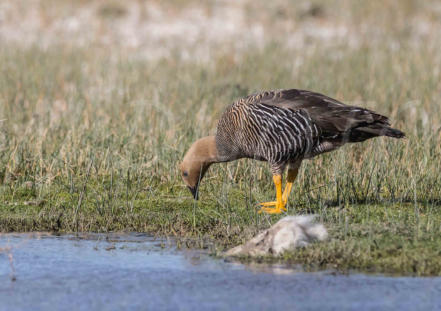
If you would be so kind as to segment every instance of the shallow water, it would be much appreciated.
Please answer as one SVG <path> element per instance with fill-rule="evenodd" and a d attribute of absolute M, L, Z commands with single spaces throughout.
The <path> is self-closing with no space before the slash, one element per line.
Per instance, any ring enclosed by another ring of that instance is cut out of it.
<path fill-rule="evenodd" d="M 203 253 L 195 251 L 179 251 L 165 241 L 157 240 L 142 234 L 118 235 L 56 236 L 36 234 L 0 234 L 0 310 L 181 310 L 269 310 L 441 310 L 441 278 L 425 278 L 370 276 L 355 274 L 347 276 L 328 273 L 305 273 L 278 266 L 263 266 L 251 267 L 212 258 Z"/>

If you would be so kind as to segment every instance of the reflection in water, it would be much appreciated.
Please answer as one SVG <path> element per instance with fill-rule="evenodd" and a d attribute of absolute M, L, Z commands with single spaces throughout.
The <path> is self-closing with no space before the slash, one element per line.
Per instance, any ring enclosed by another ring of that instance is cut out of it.
<path fill-rule="evenodd" d="M 298 266 L 288 266 L 280 264 L 274 264 L 254 263 L 250 263 L 244 266 L 247 270 L 255 272 L 268 273 L 280 275 L 284 275 L 298 273 L 303 273 L 304 271 L 302 270 L 300 265 Z"/>
<path fill-rule="evenodd" d="M 348 309 L 369 310 L 441 310 L 441 278 L 395 278 L 379 276 L 353 275 L 345 276 L 326 273 L 305 273 L 299 267 L 289 268 L 282 265 L 269 265 L 261 264 L 243 265 L 209 257 L 203 251 L 177 250 L 171 241 L 154 239 L 143 234 L 88 234 L 59 236 L 46 233 L 32 234 L 0 234 L 0 310 L 71 310 L 74 305 L 76 310 L 169 309 L 199 310 L 214 309 L 284 309 L 301 309 L 340 310 Z"/>

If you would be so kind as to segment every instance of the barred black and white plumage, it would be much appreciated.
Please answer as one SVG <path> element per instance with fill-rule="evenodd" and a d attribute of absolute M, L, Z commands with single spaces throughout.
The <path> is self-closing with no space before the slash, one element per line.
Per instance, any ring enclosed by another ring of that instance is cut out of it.
<path fill-rule="evenodd" d="M 277 194 L 277 201 L 262 203 L 262 210 L 269 213 L 279 213 L 283 211 L 293 182 L 297 175 L 301 161 L 306 158 L 311 158 L 320 154 L 334 150 L 346 143 L 361 142 L 377 136 L 387 136 L 397 138 L 404 138 L 404 133 L 396 129 L 391 128 L 388 118 L 370 110 L 354 106 L 348 106 L 336 100 L 321 94 L 305 90 L 289 89 L 291 90 L 268 91 L 246 97 L 238 100 L 228 107 L 219 120 L 216 136 L 209 136 L 196 141 L 187 153 L 181 166 L 182 175 L 186 183 L 196 198 L 198 185 L 211 163 L 231 161 L 242 158 L 249 158 L 266 161 L 270 164 L 272 171 Z M 287 185 L 282 195 L 281 188 L 281 176 L 286 166 L 288 167 Z M 266 206 L 276 206 L 270 209 Z"/>
<path fill-rule="evenodd" d="M 250 104 L 239 101 L 232 105 L 225 113 L 219 121 L 216 139 L 219 155 L 228 159 L 245 157 L 260 160 L 268 161 L 272 167 L 273 173 L 280 173 L 288 161 L 295 161 L 300 158 L 309 157 L 315 148 L 320 134 L 319 130 L 310 117 L 304 110 L 294 110 L 258 103 L 252 103 Z M 231 122 L 232 119 L 236 121 Z"/>
<path fill-rule="evenodd" d="M 405 136 L 402 132 L 390 128 L 387 118 L 367 109 L 345 105 L 324 95 L 307 91 L 293 89 L 277 91 L 268 91 L 241 99 L 229 106 L 219 121 L 216 136 L 216 143 L 220 157 L 226 160 L 232 160 L 244 157 L 268 161 L 272 167 L 273 173 L 281 173 L 286 164 L 315 156 L 335 149 L 347 142 L 357 142 L 381 135 L 396 137 Z"/>

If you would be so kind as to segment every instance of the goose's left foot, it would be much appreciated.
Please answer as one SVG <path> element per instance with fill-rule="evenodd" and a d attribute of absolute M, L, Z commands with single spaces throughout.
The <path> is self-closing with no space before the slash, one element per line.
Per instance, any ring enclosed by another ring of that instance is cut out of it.
<path fill-rule="evenodd" d="M 287 211 L 286 206 L 285 208 L 286 203 L 282 202 L 281 202 L 278 204 L 277 200 L 272 202 L 266 202 L 259 204 L 262 206 L 258 213 L 260 214 L 260 213 L 264 212 L 268 214 L 279 214 Z M 275 206 L 273 207 L 268 207 L 270 206 Z"/>

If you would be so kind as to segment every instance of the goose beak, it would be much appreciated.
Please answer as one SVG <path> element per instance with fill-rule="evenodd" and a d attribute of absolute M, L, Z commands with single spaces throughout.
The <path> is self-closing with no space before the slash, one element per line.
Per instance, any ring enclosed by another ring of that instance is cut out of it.
<path fill-rule="evenodd" d="M 197 186 L 193 187 L 188 186 L 188 188 L 192 194 L 195 200 L 198 200 L 198 188 Z"/>

